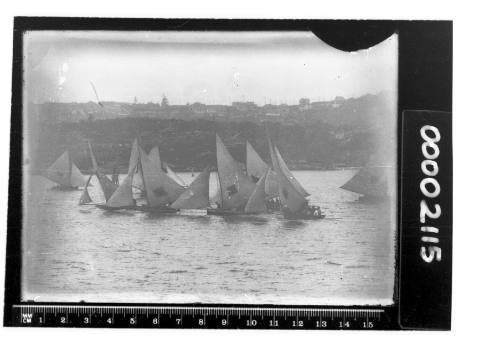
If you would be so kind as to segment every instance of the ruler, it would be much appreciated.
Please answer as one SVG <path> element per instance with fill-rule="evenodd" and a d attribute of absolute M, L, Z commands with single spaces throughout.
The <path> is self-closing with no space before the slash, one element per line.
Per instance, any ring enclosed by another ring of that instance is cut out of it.
<path fill-rule="evenodd" d="M 193 306 L 117 306 L 95 305 L 53 305 L 23 304 L 13 306 L 14 325 L 21 326 L 62 327 L 99 327 L 122 328 L 228 328 L 249 329 L 310 329 L 327 330 L 340 329 L 377 330 L 394 328 L 394 317 L 390 310 L 383 308 L 309 308 L 287 307 Z"/>

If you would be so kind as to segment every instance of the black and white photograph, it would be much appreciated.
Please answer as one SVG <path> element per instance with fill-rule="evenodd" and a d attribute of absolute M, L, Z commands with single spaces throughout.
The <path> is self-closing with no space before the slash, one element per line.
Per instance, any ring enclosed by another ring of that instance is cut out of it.
<path fill-rule="evenodd" d="M 21 274 L 21 300 L 27 302 L 232 304 L 383 306 L 394 305 L 396 284 L 397 204 L 398 33 L 371 47 L 347 52 L 330 46 L 309 31 L 133 31 L 38 30 L 24 32 L 23 39 L 22 269 Z"/>

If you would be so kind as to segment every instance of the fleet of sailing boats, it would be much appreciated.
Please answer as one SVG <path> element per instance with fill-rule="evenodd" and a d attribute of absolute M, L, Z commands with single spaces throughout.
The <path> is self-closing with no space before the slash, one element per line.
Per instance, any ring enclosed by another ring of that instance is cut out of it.
<path fill-rule="evenodd" d="M 112 182 L 99 167 L 90 144 L 88 144 L 92 165 L 92 172 L 87 180 L 69 157 L 66 151 L 47 171 L 46 177 L 62 185 L 73 188 L 80 186 L 84 187 L 79 204 L 91 204 L 92 200 L 87 189 L 93 176 L 96 176 L 105 202 L 101 204 L 95 204 L 99 209 L 110 210 L 132 209 L 147 212 L 176 213 L 180 210 L 203 209 L 209 214 L 221 215 L 261 214 L 280 209 L 286 219 L 312 219 L 324 217 L 319 207 L 310 206 L 307 198 L 309 194 L 288 168 L 276 145 L 268 140 L 272 164 L 268 165 L 259 155 L 248 141 L 246 145 L 247 155 L 245 167 L 234 159 L 220 137 L 216 135 L 217 172 L 218 184 L 218 197 L 214 207 L 211 206 L 209 198 L 209 188 L 210 170 L 206 168 L 187 186 L 160 156 L 159 149 L 156 145 L 148 154 L 142 149 L 137 139 L 133 141 L 127 175 L 118 185 Z"/>

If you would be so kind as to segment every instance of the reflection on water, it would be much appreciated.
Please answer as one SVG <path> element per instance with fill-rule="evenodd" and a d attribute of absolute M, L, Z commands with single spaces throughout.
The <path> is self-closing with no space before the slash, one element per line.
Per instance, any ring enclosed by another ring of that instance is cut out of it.
<path fill-rule="evenodd" d="M 394 209 L 388 201 L 379 202 L 359 201 L 357 195 L 338 188 L 353 175 L 352 171 L 297 171 L 296 175 L 311 194 L 312 203 L 320 206 L 327 217 L 320 220 L 286 220 L 278 213 L 266 215 L 202 215 L 148 214 L 133 210 L 105 211 L 92 206 L 77 206 L 81 191 L 59 191 L 51 189 L 52 183 L 40 177 L 30 177 L 26 191 L 25 216 L 23 230 L 23 299 L 35 299 L 39 301 L 156 302 L 215 302 L 238 303 L 311 304 L 387 304 L 392 302 L 394 271 Z M 95 202 L 102 202 L 96 181 L 88 190 Z M 189 173 L 181 176 L 187 183 L 193 179 Z M 212 176 L 211 189 L 216 187 L 216 179 Z"/>

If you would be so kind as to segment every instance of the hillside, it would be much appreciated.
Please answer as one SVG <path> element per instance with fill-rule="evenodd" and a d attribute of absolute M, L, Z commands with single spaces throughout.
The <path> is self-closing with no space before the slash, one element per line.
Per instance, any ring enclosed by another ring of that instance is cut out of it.
<path fill-rule="evenodd" d="M 325 169 L 341 166 L 361 166 L 371 159 L 374 152 L 378 152 L 379 161 L 386 161 L 395 156 L 394 113 L 382 95 L 368 95 L 357 99 L 348 99 L 341 107 L 334 109 L 312 109 L 302 120 L 290 119 L 263 122 L 241 119 L 212 120 L 200 118 L 187 120 L 158 118 L 122 118 L 99 120 L 85 120 L 77 122 L 51 122 L 29 123 L 29 149 L 26 161 L 33 172 L 40 172 L 49 166 L 64 150 L 69 149 L 73 159 L 82 170 L 88 170 L 91 166 L 86 141 L 91 141 L 99 165 L 109 171 L 115 166 L 124 171 L 128 164 L 131 144 L 136 136 L 147 151 L 154 145 L 159 145 L 161 156 L 175 169 L 179 171 L 195 169 L 199 170 L 207 166 L 215 168 L 216 164 L 215 151 L 215 132 L 219 133 L 233 155 L 238 160 L 244 162 L 245 156 L 245 142 L 248 140 L 265 160 L 270 163 L 266 137 L 266 131 L 277 144 L 292 169 Z M 386 150 L 380 153 L 381 148 Z"/>

